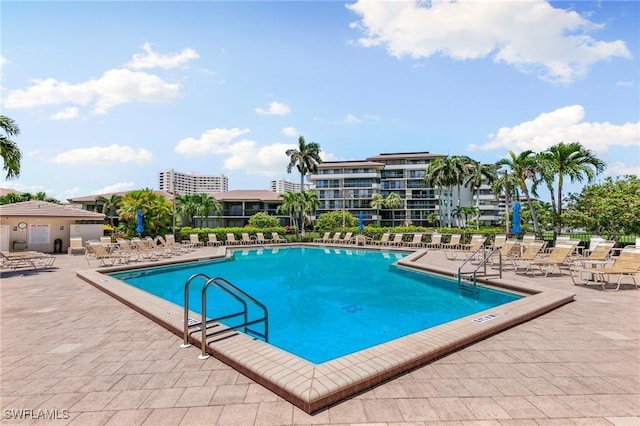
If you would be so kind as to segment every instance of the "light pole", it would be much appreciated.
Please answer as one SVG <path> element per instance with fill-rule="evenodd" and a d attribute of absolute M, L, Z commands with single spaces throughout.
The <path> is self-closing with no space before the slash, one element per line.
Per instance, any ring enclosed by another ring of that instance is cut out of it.
<path fill-rule="evenodd" d="M 508 236 L 510 227 L 509 210 L 509 194 L 508 175 L 506 170 L 504 170 L 504 175 L 505 197 L 505 215 L 506 233 Z"/>

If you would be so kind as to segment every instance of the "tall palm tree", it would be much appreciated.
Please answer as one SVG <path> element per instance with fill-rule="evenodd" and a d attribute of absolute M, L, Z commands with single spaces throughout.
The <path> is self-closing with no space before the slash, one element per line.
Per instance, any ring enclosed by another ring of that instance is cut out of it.
<path fill-rule="evenodd" d="M 7 180 L 19 177 L 22 155 L 21 151 L 16 142 L 12 141 L 11 137 L 19 135 L 20 131 L 19 126 L 10 118 L 0 114 L 0 127 L 4 134 L 0 134 L 0 154 L 3 159 L 3 170 L 7 171 L 5 179 Z"/>
<path fill-rule="evenodd" d="M 163 196 L 158 195 L 152 189 L 146 188 L 145 189 L 133 191 L 124 196 L 117 212 L 124 223 L 124 227 L 130 232 L 134 231 L 136 226 L 138 209 L 143 211 L 145 232 L 154 235 L 168 231 L 172 218 L 172 201 Z"/>
<path fill-rule="evenodd" d="M 293 166 L 297 168 L 300 174 L 300 182 L 301 188 L 300 193 L 304 192 L 304 178 L 308 173 L 317 173 L 317 164 L 321 163 L 320 153 L 321 149 L 319 144 L 312 142 L 307 144 L 303 136 L 300 136 L 298 140 L 298 149 L 290 149 L 286 151 L 286 155 L 291 159 L 287 167 L 287 173 L 291 173 Z M 304 235 L 304 220 L 303 218 L 304 212 L 300 209 L 300 223 L 302 235 Z"/>
<path fill-rule="evenodd" d="M 304 214 L 303 221 L 307 214 L 310 216 L 316 211 L 320 204 L 317 192 L 314 189 L 309 191 L 305 191 L 299 194 L 301 198 L 301 202 Z"/>
<path fill-rule="evenodd" d="M 116 194 L 112 194 L 108 199 L 106 197 L 100 196 L 96 198 L 96 203 L 100 203 L 102 205 L 102 209 L 101 213 L 105 214 L 109 218 L 111 226 L 114 227 L 114 222 L 113 220 L 117 210 L 118 209 L 123 198 L 121 195 Z"/>
<path fill-rule="evenodd" d="M 193 199 L 196 206 L 195 216 L 208 217 L 211 213 L 215 213 L 216 216 L 220 216 L 222 213 L 222 204 L 214 198 L 206 194 L 194 194 Z M 195 223 L 192 224 L 195 226 Z"/>
<path fill-rule="evenodd" d="M 535 192 L 535 186 L 537 183 L 537 167 L 536 154 L 530 150 L 526 150 L 517 155 L 512 151 L 508 152 L 509 157 L 499 160 L 495 165 L 499 167 L 504 165 L 510 168 L 510 173 L 517 184 L 519 189 L 524 194 L 531 213 L 534 228 L 534 232 L 541 238 L 540 229 L 537 218 L 536 211 L 532 204 L 531 194 L 538 196 Z M 533 183 L 531 193 L 527 185 L 527 180 L 531 180 Z"/>
<path fill-rule="evenodd" d="M 384 199 L 384 207 L 392 210 L 392 226 L 393 224 L 393 210 L 400 208 L 403 204 L 403 200 L 399 194 L 392 192 Z"/>
<path fill-rule="evenodd" d="M 447 222 L 449 227 L 452 227 L 451 218 L 452 193 L 454 186 L 458 186 L 458 203 L 459 205 L 460 185 L 464 182 L 466 174 L 466 165 L 468 162 L 468 157 L 456 156 L 438 157 L 430 163 L 426 169 L 424 179 L 427 184 L 433 188 L 437 187 L 439 192 L 439 198 L 442 199 L 442 192 L 443 188 L 447 189 L 447 196 L 446 200 L 447 212 Z"/>
<path fill-rule="evenodd" d="M 497 177 L 497 168 L 495 164 L 482 164 L 479 162 L 471 159 L 467 164 L 467 172 L 463 182 L 465 186 L 469 186 L 473 193 L 475 191 L 475 207 L 479 213 L 480 197 L 480 187 L 484 184 L 492 185 Z M 479 229 L 479 221 L 476 221 L 476 229 Z"/>
<path fill-rule="evenodd" d="M 379 218 L 379 210 L 385 207 L 385 200 L 383 196 L 379 193 L 375 193 L 374 195 L 373 193 L 370 203 L 370 207 L 377 210 L 376 215 Z M 380 221 L 378 218 L 378 224 Z"/>
<path fill-rule="evenodd" d="M 555 217 L 556 232 L 559 233 L 562 227 L 562 196 L 564 180 L 565 176 L 569 177 L 570 182 L 582 182 L 586 176 L 588 182 L 592 183 L 595 177 L 606 169 L 606 164 L 596 156 L 594 152 L 585 148 L 578 142 L 567 143 L 561 142 L 550 147 L 545 151 L 538 155 L 538 160 L 542 178 L 550 192 L 552 205 Z M 557 192 L 552 184 L 557 181 Z"/>

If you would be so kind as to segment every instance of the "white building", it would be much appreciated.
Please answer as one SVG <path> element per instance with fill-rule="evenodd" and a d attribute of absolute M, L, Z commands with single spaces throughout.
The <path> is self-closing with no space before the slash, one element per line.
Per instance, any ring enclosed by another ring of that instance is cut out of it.
<path fill-rule="evenodd" d="M 193 172 L 185 173 L 177 172 L 171 169 L 159 173 L 158 189 L 173 193 L 175 188 L 176 195 L 208 194 L 213 193 L 228 192 L 228 177 L 222 174 L 217 176 L 206 175 L 202 175 L 197 172 Z"/>
<path fill-rule="evenodd" d="M 277 180 L 272 180 L 270 187 L 271 191 L 278 193 L 293 192 L 300 192 L 301 188 L 300 183 L 295 182 L 283 179 L 279 179 Z M 306 191 L 314 187 L 310 184 L 304 184 L 304 190 Z"/>

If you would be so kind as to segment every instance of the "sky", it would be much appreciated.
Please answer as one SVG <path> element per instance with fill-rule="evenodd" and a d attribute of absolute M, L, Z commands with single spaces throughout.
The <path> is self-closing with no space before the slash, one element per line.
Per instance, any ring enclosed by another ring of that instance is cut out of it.
<path fill-rule="evenodd" d="M 4 1 L 0 13 L 0 112 L 20 125 L 20 134 L 12 138 L 23 152 L 20 178 L 2 182 L 2 187 L 24 192 L 41 192 L 63 201 L 73 197 L 158 187 L 158 172 L 167 170 L 229 176 L 229 189 L 268 189 L 271 179 L 285 178 L 299 183 L 298 173 L 287 174 L 287 149 L 297 147 L 298 136 L 321 145 L 323 161 L 360 160 L 383 153 L 426 151 L 446 155 L 465 155 L 487 164 L 528 149 L 541 153 L 556 142 L 579 142 L 608 164 L 600 178 L 640 173 L 640 1 L 387 1 L 221 1 L 87 1 Z M 584 183 L 566 187 L 577 193 Z"/>

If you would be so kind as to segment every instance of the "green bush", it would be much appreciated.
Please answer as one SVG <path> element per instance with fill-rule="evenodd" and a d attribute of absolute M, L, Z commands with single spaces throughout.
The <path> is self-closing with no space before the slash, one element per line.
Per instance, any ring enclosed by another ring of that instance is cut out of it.
<path fill-rule="evenodd" d="M 256 228 L 271 228 L 278 227 L 280 224 L 279 218 L 272 216 L 265 212 L 258 212 L 251 217 L 248 222 L 249 225 Z"/>
<path fill-rule="evenodd" d="M 314 227 L 315 231 L 329 231 L 343 229 L 343 223 L 346 228 L 357 227 L 358 219 L 350 213 L 345 211 L 333 211 L 331 212 L 321 214 L 315 222 Z"/>

